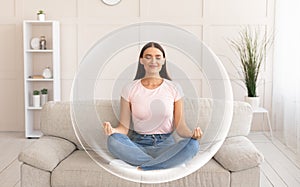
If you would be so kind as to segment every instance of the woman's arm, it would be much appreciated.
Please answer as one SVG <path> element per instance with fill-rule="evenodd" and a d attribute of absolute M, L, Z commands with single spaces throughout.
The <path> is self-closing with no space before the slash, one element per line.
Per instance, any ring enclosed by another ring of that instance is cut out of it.
<path fill-rule="evenodd" d="M 203 133 L 202 132 L 200 128 L 200 127 L 195 128 L 193 132 L 190 130 L 185 121 L 184 113 L 184 109 L 183 104 L 184 106 L 183 99 L 180 99 L 174 103 L 174 125 L 179 136 L 183 137 L 184 138 L 192 138 L 197 139 L 201 138 Z"/>
<path fill-rule="evenodd" d="M 120 118 L 118 126 L 115 128 L 112 127 L 110 123 L 111 122 L 104 122 L 104 125 L 103 123 L 104 130 L 107 135 L 110 135 L 115 133 L 119 133 L 127 135 L 130 125 L 131 110 L 130 109 L 130 103 L 126 101 L 126 100 L 121 97 L 120 106 Z"/>

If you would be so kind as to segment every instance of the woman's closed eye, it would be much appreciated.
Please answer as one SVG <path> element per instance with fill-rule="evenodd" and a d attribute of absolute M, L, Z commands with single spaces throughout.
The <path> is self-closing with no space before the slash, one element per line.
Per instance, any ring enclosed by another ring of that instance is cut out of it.
<path fill-rule="evenodd" d="M 161 61 L 162 59 L 162 57 L 160 56 L 153 57 L 149 55 L 148 57 L 148 55 L 144 57 L 145 60 L 150 61 L 154 59 L 156 61 Z"/>

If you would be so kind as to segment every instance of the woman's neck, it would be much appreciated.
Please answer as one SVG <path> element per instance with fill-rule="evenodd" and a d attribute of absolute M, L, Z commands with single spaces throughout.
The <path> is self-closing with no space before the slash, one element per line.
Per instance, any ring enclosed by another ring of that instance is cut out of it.
<path fill-rule="evenodd" d="M 147 88 L 150 89 L 154 89 L 160 86 L 163 82 L 164 81 L 163 78 L 159 77 L 154 76 L 156 77 L 154 77 L 148 76 L 141 79 L 141 81 L 142 85 Z"/>

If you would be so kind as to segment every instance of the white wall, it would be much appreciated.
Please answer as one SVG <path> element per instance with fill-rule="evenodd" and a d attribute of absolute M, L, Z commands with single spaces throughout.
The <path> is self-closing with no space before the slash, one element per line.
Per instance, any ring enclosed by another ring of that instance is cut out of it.
<path fill-rule="evenodd" d="M 212 48 L 214 52 L 218 55 L 229 73 L 232 81 L 234 96 L 235 100 L 242 100 L 246 93 L 245 89 L 238 85 L 242 82 L 236 80 L 237 73 L 230 62 L 230 59 L 234 64 L 238 65 L 238 61 L 231 49 L 226 41 L 227 38 L 236 37 L 241 25 L 258 25 L 267 32 L 273 31 L 274 13 L 274 0 L 190 0 L 186 1 L 180 0 L 122 0 L 117 6 L 107 6 L 99 0 L 42 0 L 0 0 L 0 90 L 0 131 L 24 131 L 23 69 L 22 50 L 22 20 L 36 19 L 36 13 L 40 8 L 46 11 L 46 19 L 59 20 L 61 24 L 61 68 L 62 90 L 62 100 L 69 100 L 70 90 L 73 78 L 80 62 L 90 47 L 94 45 L 96 41 L 113 30 L 129 24 L 147 21 L 155 21 L 173 24 L 188 30 L 196 35 Z M 262 98 L 262 105 L 271 110 L 272 71 L 272 58 L 270 57 L 265 65 L 263 71 L 264 71 L 258 93 Z M 202 88 L 198 88 L 201 92 L 205 92 Z M 259 128 L 254 125 L 253 129 Z"/>

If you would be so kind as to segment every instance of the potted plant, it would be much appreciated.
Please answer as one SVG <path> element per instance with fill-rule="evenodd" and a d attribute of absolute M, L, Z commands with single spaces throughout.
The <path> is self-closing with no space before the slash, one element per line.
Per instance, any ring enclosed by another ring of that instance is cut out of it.
<path fill-rule="evenodd" d="M 43 106 L 48 100 L 48 90 L 45 88 L 44 87 L 41 91 L 41 106 Z"/>
<path fill-rule="evenodd" d="M 40 107 L 40 91 L 38 90 L 34 90 L 33 93 L 33 106 L 36 107 Z"/>
<path fill-rule="evenodd" d="M 38 19 L 40 21 L 45 21 L 45 14 L 43 10 L 39 10 L 37 13 Z"/>
<path fill-rule="evenodd" d="M 270 38 L 265 37 L 260 35 L 257 29 L 253 30 L 252 31 L 249 27 L 245 27 L 239 34 L 239 38 L 236 40 L 230 40 L 230 43 L 239 57 L 240 61 L 243 78 L 244 83 L 247 90 L 247 95 L 245 98 L 246 101 L 249 102 L 252 107 L 255 108 L 259 107 L 260 101 L 259 97 L 257 94 L 258 78 L 261 70 L 262 64 L 266 56 L 266 50 L 269 46 L 271 42 Z"/>

